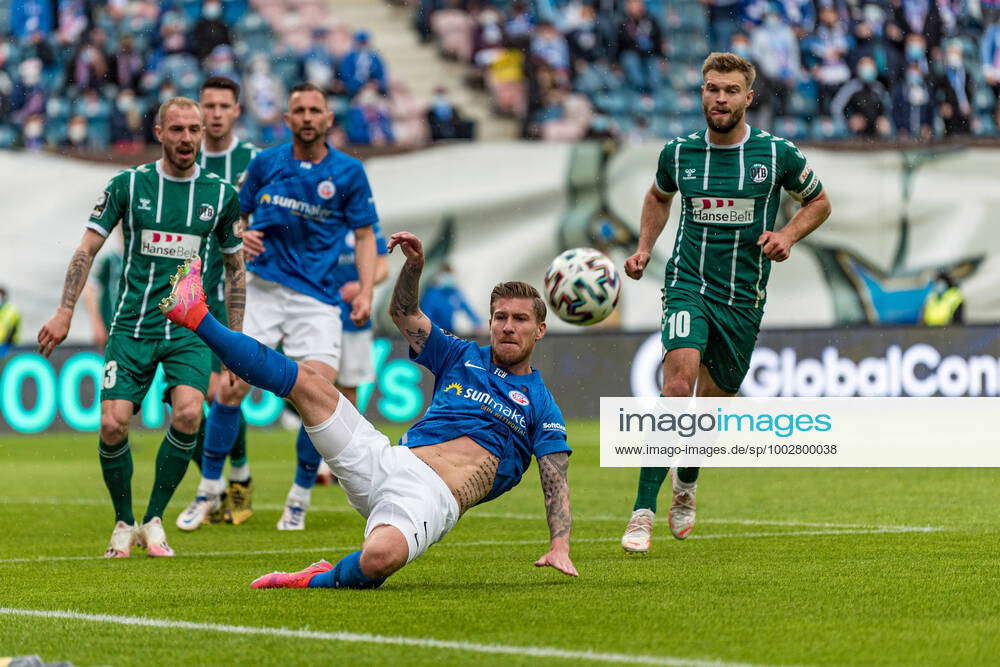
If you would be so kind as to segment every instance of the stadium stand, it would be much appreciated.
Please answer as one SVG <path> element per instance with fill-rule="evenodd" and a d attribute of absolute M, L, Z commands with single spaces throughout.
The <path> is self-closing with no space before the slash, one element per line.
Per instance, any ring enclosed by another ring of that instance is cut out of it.
<path fill-rule="evenodd" d="M 794 139 L 830 140 L 857 137 L 907 140 L 970 135 L 992 138 L 1000 134 L 1000 3 L 992 0 L 656 0 L 414 0 L 414 26 L 424 40 L 435 40 L 443 55 L 468 63 L 471 80 L 487 87 L 497 112 L 521 118 L 524 138 L 565 139 L 612 135 L 627 139 L 674 136 L 702 126 L 699 97 L 700 64 L 710 50 L 732 50 L 756 62 L 759 78 L 750 122 Z"/>
<path fill-rule="evenodd" d="M 287 88 L 305 79 L 328 91 L 337 118 L 333 143 L 421 146 L 433 139 L 427 117 L 431 100 L 415 100 L 405 82 L 393 80 L 368 34 L 337 18 L 335 5 L 313 0 L 0 0 L 0 147 L 46 147 L 137 153 L 152 141 L 153 117 L 160 101 L 177 94 L 196 97 L 203 78 L 221 74 L 240 82 L 244 90 L 240 135 L 265 145 L 288 138 L 281 117 Z"/>

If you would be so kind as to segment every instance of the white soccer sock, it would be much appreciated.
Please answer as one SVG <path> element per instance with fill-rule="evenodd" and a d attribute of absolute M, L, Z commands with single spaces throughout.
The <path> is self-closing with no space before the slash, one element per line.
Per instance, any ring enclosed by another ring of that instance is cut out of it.
<path fill-rule="evenodd" d="M 249 463 L 246 463 L 240 466 L 230 466 L 228 478 L 230 482 L 245 483 L 251 478 Z"/>
<path fill-rule="evenodd" d="M 294 483 L 293 484 L 288 494 L 288 500 L 296 500 L 305 506 L 309 505 L 311 498 L 311 489 L 304 488 Z"/>
<path fill-rule="evenodd" d="M 225 482 L 221 479 L 209 479 L 202 477 L 198 487 L 197 494 L 199 496 L 217 496 L 221 495 L 225 488 Z"/>

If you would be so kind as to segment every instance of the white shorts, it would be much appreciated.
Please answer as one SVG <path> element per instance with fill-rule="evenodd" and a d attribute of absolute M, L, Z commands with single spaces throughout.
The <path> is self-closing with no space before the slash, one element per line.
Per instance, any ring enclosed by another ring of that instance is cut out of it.
<path fill-rule="evenodd" d="M 458 504 L 450 490 L 438 474 L 405 446 L 391 446 L 387 437 L 365 420 L 351 403 L 341 397 L 333 415 L 320 425 L 304 427 L 316 449 L 328 463 L 351 504 L 367 520 L 365 538 L 379 525 L 392 525 L 403 533 L 409 548 L 407 563 L 418 557 L 432 544 L 442 539 L 456 523 L 460 513 Z"/>
<path fill-rule="evenodd" d="M 286 356 L 300 362 L 312 360 L 319 361 L 337 369 L 340 363 L 342 327 L 339 307 L 330 305 L 280 284 L 254 276 L 247 281 L 247 305 L 244 321 L 243 332 L 273 349 L 281 345 Z"/>
<path fill-rule="evenodd" d="M 375 380 L 373 357 L 373 330 L 371 328 L 360 331 L 344 331 L 342 335 L 341 358 L 336 383 L 343 387 L 355 388 Z"/>

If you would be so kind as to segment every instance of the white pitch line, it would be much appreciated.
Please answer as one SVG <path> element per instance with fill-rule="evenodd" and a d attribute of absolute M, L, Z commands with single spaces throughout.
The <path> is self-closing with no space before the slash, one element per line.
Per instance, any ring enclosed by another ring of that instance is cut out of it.
<path fill-rule="evenodd" d="M 815 522 L 792 520 L 773 520 L 730 518 L 705 517 L 697 519 L 699 524 L 709 524 L 760 526 L 780 526 L 810 528 L 879 529 L 901 530 L 917 532 L 924 530 L 935 530 L 935 527 L 924 526 L 845 523 Z M 0 504 L 53 505 L 108 506 L 110 501 L 105 499 L 83 498 L 32 498 L 18 497 L 4 498 L 0 497 Z M 463 515 L 463 519 L 475 518 L 540 521 L 544 519 L 543 514 L 493 512 L 474 510 Z M 573 517 L 575 522 L 592 522 L 606 521 L 619 522 L 628 518 L 621 515 L 578 515 Z M 355 514 L 356 511 L 348 506 L 333 506 L 313 505 L 309 507 L 309 512 L 322 512 Z M 284 504 L 256 503 L 254 509 L 266 511 L 280 511 L 284 509 Z"/>
<path fill-rule="evenodd" d="M 686 539 L 693 540 L 787 537 L 920 533 L 936 532 L 942 529 L 934 527 L 876 527 L 863 529 L 816 530 L 693 535 Z M 194 558 L 224 556 L 247 556 L 348 551 L 357 549 L 357 544 L 336 546 L 330 545 L 284 549 L 183 552 L 178 554 L 178 558 Z M 492 540 L 457 542 L 440 542 L 437 548 L 447 547 L 458 548 L 489 546 L 522 546 L 533 545 L 544 546 L 544 539 L 527 539 L 525 540 Z M 37 563 L 72 561 L 103 560 L 103 556 L 85 555 L 81 556 L 42 556 L 0 559 L 0 564 Z M 589 543 L 618 542 L 620 538 L 614 537 L 605 538 L 583 538 L 573 539 L 572 543 Z"/>
<path fill-rule="evenodd" d="M 638 655 L 561 649 L 557 647 L 489 644 L 418 637 L 392 636 L 344 632 L 327 632 L 301 629 L 232 625 L 104 614 L 90 614 L 72 611 L 23 609 L 0 607 L 0 614 L 16 616 L 81 621 L 116 625 L 146 627 L 160 629 L 180 629 L 241 635 L 278 637 L 352 643 L 403 646 L 461 651 L 474 653 L 583 661 L 636 664 L 665 665 L 676 667 L 753 667 L 747 663 L 742 663 L 682 658 L 666 656 Z"/>

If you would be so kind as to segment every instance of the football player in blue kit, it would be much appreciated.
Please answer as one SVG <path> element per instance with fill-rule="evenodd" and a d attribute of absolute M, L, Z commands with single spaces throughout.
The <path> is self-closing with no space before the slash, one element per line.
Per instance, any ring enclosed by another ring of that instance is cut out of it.
<path fill-rule="evenodd" d="M 288 398 L 298 409 L 311 440 L 335 473 L 351 505 L 367 520 L 362 548 L 332 564 L 323 560 L 297 573 L 269 573 L 250 584 L 255 588 L 374 588 L 446 535 L 466 510 L 502 495 L 518 483 L 534 455 L 538 462 L 550 535 L 550 548 L 534 565 L 549 566 L 574 577 L 578 574 L 568 554 L 572 519 L 567 474 L 569 453 L 563 416 L 530 359 L 535 343 L 545 335 L 545 304 L 532 286 L 518 282 L 501 283 L 492 290 L 490 308 L 490 345 L 484 346 L 457 338 L 433 325 L 418 307 L 418 284 L 424 261 L 421 241 L 406 231 L 391 236 L 388 249 L 400 247 L 407 258 L 395 285 L 389 314 L 409 344 L 411 357 L 435 374 L 433 398 L 426 412 L 394 448 L 328 381 L 305 364 L 295 362 L 247 336 L 227 329 L 208 313 L 201 288 L 199 260 L 191 260 L 179 269 L 172 293 L 159 306 L 171 321 L 195 331 L 232 371 L 249 383 Z"/>

